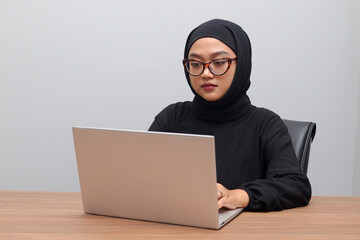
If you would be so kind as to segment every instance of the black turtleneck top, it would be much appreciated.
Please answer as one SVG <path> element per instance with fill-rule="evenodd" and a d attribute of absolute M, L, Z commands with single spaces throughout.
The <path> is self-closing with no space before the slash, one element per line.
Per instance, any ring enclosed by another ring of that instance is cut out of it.
<path fill-rule="evenodd" d="M 236 69 L 231 86 L 219 100 L 211 102 L 207 101 L 197 94 L 191 85 L 189 75 L 185 70 L 185 75 L 189 85 L 195 96 L 192 102 L 181 102 L 170 105 L 157 115 L 149 130 L 167 132 L 211 135 L 215 137 L 217 181 L 229 189 L 243 189 L 248 193 L 250 201 L 246 210 L 253 211 L 262 211 L 279 210 L 307 205 L 311 197 L 311 187 L 307 176 L 302 172 L 294 151 L 290 137 L 286 127 L 278 115 L 264 108 L 258 108 L 252 105 L 246 93 L 250 85 L 251 61 L 251 45 L 248 37 L 241 27 L 229 21 L 214 19 L 200 25 L 189 34 L 184 51 L 184 58 L 188 57 L 189 50 L 194 42 L 201 38 L 206 37 L 216 38 L 231 48 L 236 54 L 237 58 Z"/>

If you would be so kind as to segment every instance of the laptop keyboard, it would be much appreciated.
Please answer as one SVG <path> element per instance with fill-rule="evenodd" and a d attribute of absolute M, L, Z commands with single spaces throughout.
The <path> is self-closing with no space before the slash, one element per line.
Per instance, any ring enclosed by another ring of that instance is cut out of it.
<path fill-rule="evenodd" d="M 236 209 L 232 210 L 224 209 L 223 208 L 219 210 L 219 224 L 221 224 L 226 221 L 232 216 L 237 213 L 242 211 L 242 209 Z"/>

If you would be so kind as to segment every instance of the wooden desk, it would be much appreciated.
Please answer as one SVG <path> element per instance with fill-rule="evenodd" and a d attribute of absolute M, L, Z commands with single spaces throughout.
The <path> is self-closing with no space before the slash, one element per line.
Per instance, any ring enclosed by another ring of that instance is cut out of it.
<path fill-rule="evenodd" d="M 313 197 L 309 206 L 277 212 L 261 213 L 244 212 L 220 230 L 212 230 L 149 222 L 84 214 L 82 208 L 81 197 L 79 193 L 20 192 L 0 191 L 0 239 L 95 239 L 209 239 L 333 239 L 360 239 L 360 198 L 350 197 Z"/>

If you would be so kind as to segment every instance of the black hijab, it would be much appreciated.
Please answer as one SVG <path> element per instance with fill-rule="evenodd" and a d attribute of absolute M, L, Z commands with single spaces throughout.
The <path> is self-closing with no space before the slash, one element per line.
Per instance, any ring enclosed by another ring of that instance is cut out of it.
<path fill-rule="evenodd" d="M 232 49 L 237 54 L 237 63 L 234 78 L 230 87 L 223 97 L 216 101 L 207 101 L 195 92 L 191 85 L 189 75 L 185 70 L 185 74 L 189 85 L 195 96 L 193 100 L 194 114 L 201 119 L 217 122 L 225 122 L 237 119 L 248 113 L 252 106 L 246 93 L 250 85 L 251 63 L 251 45 L 248 37 L 241 27 L 229 21 L 218 19 L 213 19 L 200 25 L 189 34 L 185 47 L 184 58 L 188 58 L 188 54 L 191 47 L 196 40 L 206 37 L 210 37 L 218 39 Z"/>

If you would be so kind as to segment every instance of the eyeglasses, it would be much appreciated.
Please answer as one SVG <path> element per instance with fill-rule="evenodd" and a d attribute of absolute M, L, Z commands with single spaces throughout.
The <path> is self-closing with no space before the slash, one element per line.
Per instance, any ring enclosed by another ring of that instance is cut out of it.
<path fill-rule="evenodd" d="M 232 61 L 236 60 L 236 56 L 235 58 L 219 58 L 214 60 L 207 63 L 204 63 L 200 61 L 191 59 L 185 59 L 183 60 L 183 64 L 186 70 L 189 74 L 193 76 L 197 76 L 201 75 L 206 67 L 210 70 L 211 73 L 217 76 L 219 76 L 223 75 L 228 71 L 231 66 Z"/>

